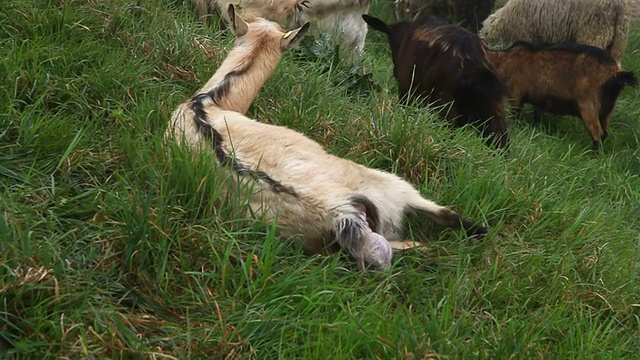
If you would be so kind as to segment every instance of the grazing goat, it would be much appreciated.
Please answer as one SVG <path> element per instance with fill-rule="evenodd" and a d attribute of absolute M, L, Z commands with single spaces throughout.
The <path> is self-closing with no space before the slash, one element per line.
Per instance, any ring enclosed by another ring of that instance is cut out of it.
<path fill-rule="evenodd" d="M 401 22 L 390 25 L 375 17 L 363 15 L 364 20 L 374 29 L 384 32 L 388 35 L 394 66 L 394 75 L 398 83 L 400 98 L 405 101 L 421 98 L 437 106 L 453 102 L 452 110 L 447 116 L 456 127 L 471 124 L 480 127 L 485 138 L 492 137 L 498 147 L 505 148 L 508 142 L 504 99 L 505 89 L 493 71 L 492 65 L 488 62 L 486 54 L 487 50 L 482 41 L 475 35 L 457 26 L 447 24 L 437 18 L 429 16 L 412 22 Z"/>
<path fill-rule="evenodd" d="M 299 26 L 307 21 L 312 24 L 311 31 L 315 36 L 323 36 L 329 34 L 332 38 L 345 45 L 359 56 L 363 50 L 368 28 L 360 16 L 367 13 L 372 0 L 191 0 L 195 6 L 200 18 L 217 9 L 228 22 L 230 21 L 224 12 L 232 3 L 242 17 L 257 16 L 276 22 L 285 27 Z"/>
<path fill-rule="evenodd" d="M 401 241 L 401 226 L 407 212 L 416 212 L 446 226 L 465 229 L 470 236 L 483 237 L 488 229 L 475 225 L 455 212 L 422 197 L 412 185 L 393 174 L 369 168 L 327 153 L 318 143 L 291 129 L 258 122 L 238 113 L 246 108 L 278 63 L 282 51 L 292 46 L 308 29 L 308 24 L 285 34 L 278 25 L 260 18 L 243 20 L 230 5 L 231 27 L 237 38 L 235 47 L 205 86 L 194 96 L 179 106 L 173 113 L 167 135 L 199 149 L 208 144 L 215 155 L 217 166 L 227 171 L 236 182 L 250 185 L 252 193 L 250 203 L 251 213 L 277 221 L 280 235 L 300 238 L 307 252 L 324 254 L 343 249 L 356 259 L 361 270 L 367 265 L 380 269 L 389 268 L 391 248 L 400 249 L 415 246 L 412 242 Z M 229 111 L 228 106 L 238 111 Z"/>
<path fill-rule="evenodd" d="M 300 14 L 301 21 L 309 21 L 312 25 L 312 33 L 317 36 L 321 36 L 325 34 L 329 34 L 336 38 L 357 56 L 361 55 L 363 51 L 368 29 L 366 24 L 362 19 L 362 15 L 367 14 L 371 4 L 372 0 L 309 0 L 306 6 L 309 9 L 304 9 Z"/>
<path fill-rule="evenodd" d="M 508 96 L 513 106 L 519 109 L 524 102 L 534 104 L 536 121 L 540 121 L 542 112 L 580 116 L 593 141 L 593 148 L 598 149 L 601 143 L 607 136 L 607 128 L 618 97 L 625 85 L 635 86 L 638 81 L 632 72 L 623 71 L 609 53 L 597 47 L 575 44 L 532 44 L 524 42 L 516 42 L 506 51 L 490 51 L 488 55 L 495 68 L 498 75 L 507 87 Z"/>
<path fill-rule="evenodd" d="M 479 34 L 490 45 L 501 43 L 509 45 L 515 41 L 525 41 L 535 43 L 575 43 L 596 46 L 607 50 L 617 62 L 621 61 L 627 44 L 629 24 L 628 13 L 628 0 L 509 0 L 505 5 L 487 18 L 484 22 Z"/>

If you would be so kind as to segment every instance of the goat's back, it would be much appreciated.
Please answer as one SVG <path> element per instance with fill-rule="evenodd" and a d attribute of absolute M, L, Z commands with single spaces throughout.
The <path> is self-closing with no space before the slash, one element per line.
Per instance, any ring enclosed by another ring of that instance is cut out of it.
<path fill-rule="evenodd" d="M 551 97 L 561 99 L 583 99 L 600 96 L 600 90 L 605 83 L 621 70 L 614 59 L 607 51 L 593 46 L 573 44 L 533 44 L 522 42 L 517 42 L 507 50 L 494 52 L 496 70 L 507 86 L 512 95 L 525 97 L 534 102 Z"/>
<path fill-rule="evenodd" d="M 208 113 L 209 122 L 221 137 L 220 146 L 233 155 L 243 167 L 257 173 L 268 175 L 269 181 L 256 181 L 254 185 L 255 203 L 267 217 L 275 217 L 277 209 L 278 222 L 289 235 L 298 235 L 303 239 L 307 248 L 314 249 L 324 246 L 324 242 L 332 227 L 331 220 L 332 209 L 349 202 L 353 195 L 363 195 L 379 210 L 380 226 L 379 233 L 390 239 L 400 230 L 405 207 L 417 192 L 412 186 L 395 175 L 366 167 L 351 161 L 327 153 L 319 144 L 300 133 L 284 127 L 261 123 L 250 119 L 238 113 L 211 109 Z"/>

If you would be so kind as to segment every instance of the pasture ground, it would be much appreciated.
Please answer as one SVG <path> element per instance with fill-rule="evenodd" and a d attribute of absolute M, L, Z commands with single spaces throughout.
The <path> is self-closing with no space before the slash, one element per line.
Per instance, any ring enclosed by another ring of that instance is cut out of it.
<path fill-rule="evenodd" d="M 487 239 L 478 243 L 419 218 L 410 218 L 407 237 L 428 241 L 428 253 L 409 252 L 397 258 L 388 273 L 359 273 L 345 256 L 304 256 L 300 247 L 274 236 L 274 225 L 236 216 L 244 203 L 242 194 L 219 198 L 212 156 L 196 156 L 176 146 L 163 147 L 162 135 L 173 107 L 191 95 L 213 73 L 231 45 L 230 35 L 198 24 L 191 8 L 179 1 L 73 0 L 11 0 L 0 4 L 0 359 L 145 358 L 269 359 L 280 358 L 533 359 L 636 358 L 640 352 L 640 116 L 639 89 L 624 90 L 610 126 L 610 136 L 599 155 L 590 151 L 591 140 L 577 118 L 546 116 L 542 126 L 530 125 L 531 111 L 509 119 L 513 146 L 506 157 L 488 149 L 471 129 L 451 130 L 424 109 L 399 107 L 386 38 L 370 31 L 363 64 L 381 90 L 363 91 L 356 77 L 345 76 L 346 66 L 300 60 L 300 52 L 287 54 L 248 113 L 258 120 L 299 129 L 334 153 L 374 167 L 399 173 L 417 186 L 428 197 L 478 221 L 495 223 Z M 634 28 L 623 65 L 640 75 L 640 31 Z M 391 19 L 385 2 L 378 2 L 371 13 Z"/>

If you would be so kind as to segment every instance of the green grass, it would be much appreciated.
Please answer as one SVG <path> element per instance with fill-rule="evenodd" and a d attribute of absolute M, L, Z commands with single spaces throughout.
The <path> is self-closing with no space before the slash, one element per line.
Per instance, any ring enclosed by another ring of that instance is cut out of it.
<path fill-rule="evenodd" d="M 512 147 L 506 158 L 487 148 L 472 130 L 450 130 L 426 110 L 399 107 L 387 43 L 381 34 L 370 32 L 363 63 L 382 90 L 366 93 L 350 92 L 339 67 L 328 70 L 326 61 L 305 62 L 287 54 L 248 112 L 253 118 L 298 129 L 327 147 L 333 153 L 375 167 L 399 173 L 420 188 L 424 195 L 481 222 L 495 222 L 487 239 L 478 243 L 419 218 L 410 218 L 407 236 L 429 242 L 427 254 L 409 252 L 397 258 L 387 273 L 359 273 L 346 256 L 306 256 L 300 247 L 274 235 L 274 225 L 242 217 L 244 193 L 221 194 L 219 184 L 226 180 L 211 168 L 212 156 L 196 156 L 177 146 L 163 147 L 162 136 L 172 109 L 198 89 L 222 61 L 233 39 L 212 26 L 199 25 L 189 4 L 174 1 L 14 0 L 0 3 L 0 359 L 79 358 L 189 358 L 234 359 L 449 358 L 518 359 L 636 358 L 640 348 L 640 247 L 640 119 L 639 90 L 624 90 L 610 126 L 610 136 L 599 155 L 590 151 L 591 140 L 578 118 L 547 116 L 541 127 L 529 124 L 530 111 L 510 120 Z M 640 74 L 640 30 L 633 29 L 623 66 Z M 382 0 L 371 12 L 391 17 Z"/>

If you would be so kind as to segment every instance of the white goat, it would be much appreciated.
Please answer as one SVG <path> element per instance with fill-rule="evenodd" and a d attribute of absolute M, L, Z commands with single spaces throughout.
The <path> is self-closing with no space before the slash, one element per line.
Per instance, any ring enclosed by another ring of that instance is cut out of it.
<path fill-rule="evenodd" d="M 305 5 L 309 9 L 302 9 L 299 16 L 300 20 L 309 22 L 313 25 L 312 30 L 314 35 L 319 36 L 327 34 L 336 39 L 340 39 L 341 43 L 345 45 L 352 50 L 355 55 L 361 55 L 363 51 L 368 27 L 366 23 L 362 20 L 362 15 L 367 14 L 371 4 L 371 0 L 311 0 Z"/>
<path fill-rule="evenodd" d="M 363 166 L 327 153 L 318 143 L 291 129 L 258 122 L 240 114 L 245 111 L 276 66 L 283 51 L 295 44 L 309 28 L 308 24 L 286 33 L 275 23 L 258 18 L 243 20 L 230 5 L 228 15 L 231 20 L 231 28 L 237 37 L 235 47 L 209 81 L 196 95 L 179 106 L 173 113 L 168 133 L 198 149 L 207 144 L 214 151 L 218 165 L 227 170 L 238 183 L 251 183 L 252 195 L 250 205 L 252 212 L 268 219 L 277 219 L 280 235 L 300 238 L 305 250 L 312 253 L 327 254 L 342 248 L 354 257 L 362 270 L 366 264 L 383 270 L 390 266 L 390 248 L 401 249 L 418 245 L 410 241 L 401 241 L 401 230 L 406 211 L 416 211 L 429 217 L 438 223 L 454 228 L 463 227 L 469 235 L 483 236 L 488 230 L 465 220 L 457 213 L 424 198 L 408 183 L 395 175 Z"/>
<path fill-rule="evenodd" d="M 235 5 L 238 14 L 246 18 L 253 16 L 260 17 L 276 22 L 285 27 L 299 26 L 308 21 L 312 24 L 312 32 L 317 36 L 323 36 L 327 35 L 345 45 L 357 55 L 362 53 L 368 29 L 366 24 L 362 19 L 362 15 L 367 13 L 371 4 L 371 0 L 191 0 L 195 6 L 200 17 L 204 17 L 213 10 L 218 10 L 228 23 L 232 20 L 227 17 L 225 12 L 229 5 Z"/>

